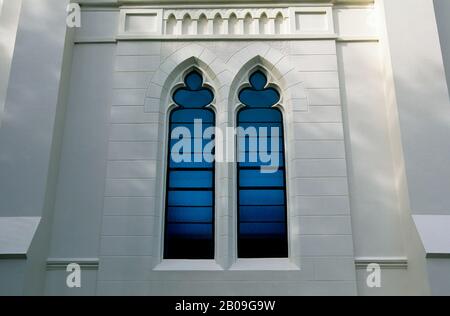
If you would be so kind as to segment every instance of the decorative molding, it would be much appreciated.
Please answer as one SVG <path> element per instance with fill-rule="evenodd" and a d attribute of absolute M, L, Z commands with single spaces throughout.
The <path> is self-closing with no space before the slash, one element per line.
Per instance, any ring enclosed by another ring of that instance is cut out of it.
<path fill-rule="evenodd" d="M 149 9 L 137 8 L 135 9 L 121 9 L 119 19 L 119 36 L 124 35 L 130 36 L 137 35 L 162 35 L 162 26 L 161 21 L 163 9 Z"/>
<path fill-rule="evenodd" d="M 80 265 L 81 269 L 86 270 L 98 270 L 99 266 L 99 259 L 97 258 L 49 258 L 47 261 L 46 265 L 46 269 L 49 270 L 65 270 L 68 265 L 72 263 L 76 263 L 76 264 Z"/>
<path fill-rule="evenodd" d="M 118 6 L 137 5 L 168 6 L 174 5 L 179 6 L 187 5 L 191 6 L 198 5 L 219 6 L 228 5 L 238 6 L 255 5 L 263 5 L 272 4 L 274 0 L 251 0 L 247 1 L 247 4 L 242 4 L 242 0 L 230 0 L 214 1 L 215 3 L 211 5 L 211 0 L 135 0 L 78 0 L 78 3 L 83 6 Z M 373 4 L 375 0 L 320 0 L 314 4 L 314 0 L 282 0 L 281 4 L 285 5 L 289 4 L 298 6 L 315 4 L 313 5 L 364 5 Z"/>
<path fill-rule="evenodd" d="M 252 8 L 190 8 L 164 9 L 164 17 L 163 22 L 165 35 L 232 35 L 250 35 L 289 34 L 288 23 L 288 8 L 280 8 L 276 7 L 268 8 Z"/>
<path fill-rule="evenodd" d="M 268 7 L 256 7 L 248 5 L 243 7 L 188 7 L 184 6 L 178 7 L 153 8 L 134 6 L 120 8 L 119 28 L 118 38 L 135 38 L 150 39 L 171 36 L 175 39 L 195 38 L 200 37 L 204 39 L 211 35 L 216 39 L 229 38 L 254 38 L 261 39 L 267 36 L 275 38 L 282 36 L 307 36 L 316 37 L 326 35 L 334 35 L 334 27 L 332 9 L 330 5 L 319 4 L 311 6 L 283 6 L 275 5 Z"/>
<path fill-rule="evenodd" d="M 336 41 L 345 43 L 346 42 L 378 42 L 381 40 L 377 37 L 375 36 L 371 36 L 353 37 L 343 36 L 341 37 L 337 37 Z"/>
<path fill-rule="evenodd" d="M 291 7 L 290 10 L 289 21 L 290 19 L 290 29 L 292 33 L 299 34 L 334 34 L 334 26 L 332 8 L 330 7 Z"/>
<path fill-rule="evenodd" d="M 380 265 L 381 268 L 386 269 L 408 269 L 408 259 L 405 257 L 360 257 L 355 259 L 355 263 L 356 269 L 366 269 L 368 265 L 374 263 Z"/>
<path fill-rule="evenodd" d="M 87 43 L 91 42 L 95 43 L 106 42 L 143 40 L 147 41 L 151 40 L 156 41 L 175 41 L 173 40 L 182 41 L 274 41 L 297 40 L 335 40 L 339 37 L 335 34 L 316 34 L 318 35 L 312 34 L 309 35 L 305 34 L 301 34 L 297 35 L 263 35 L 255 36 L 237 35 L 233 36 L 215 35 L 198 36 L 186 35 L 181 36 L 171 35 L 150 36 L 144 35 L 139 35 L 131 36 L 125 35 L 121 36 L 117 36 L 116 40 L 109 39 L 105 39 L 102 41 L 99 39 L 93 39 L 93 42 L 88 39 L 80 39 L 75 43 Z"/>

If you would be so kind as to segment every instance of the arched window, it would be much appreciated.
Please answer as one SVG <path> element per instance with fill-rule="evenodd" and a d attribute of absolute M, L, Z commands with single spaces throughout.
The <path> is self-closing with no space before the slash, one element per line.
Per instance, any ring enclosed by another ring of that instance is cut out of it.
<path fill-rule="evenodd" d="M 274 88 L 268 87 L 266 75 L 261 71 L 257 70 L 249 77 L 250 87 L 243 88 L 239 93 L 239 100 L 245 106 L 237 113 L 238 137 L 237 144 L 238 164 L 237 168 L 238 194 L 238 258 L 280 258 L 288 256 L 287 230 L 286 185 L 284 150 L 283 123 L 281 110 L 273 107 L 280 101 L 280 93 Z"/>
<path fill-rule="evenodd" d="M 214 259 L 214 202 L 215 196 L 214 187 L 214 161 L 205 149 L 214 142 L 211 131 L 215 125 L 215 113 L 207 107 L 212 103 L 214 96 L 212 91 L 203 85 L 203 77 L 199 71 L 193 70 L 186 75 L 184 82 L 185 86 L 177 89 L 171 97 L 177 106 L 170 114 L 169 123 L 169 145 L 166 190 L 165 236 L 164 259 Z"/>

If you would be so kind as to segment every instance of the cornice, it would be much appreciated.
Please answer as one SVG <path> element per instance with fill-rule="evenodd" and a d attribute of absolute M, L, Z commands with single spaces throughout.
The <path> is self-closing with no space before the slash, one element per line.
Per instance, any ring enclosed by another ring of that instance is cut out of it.
<path fill-rule="evenodd" d="M 189 6 L 190 5 L 201 5 L 209 7 L 214 6 L 247 6 L 268 5 L 272 6 L 285 5 L 318 5 L 322 4 L 341 5 L 366 5 L 373 4 L 375 0 L 285 0 L 281 1 L 267 0 L 250 0 L 246 1 L 240 0 L 185 0 L 179 0 L 75 0 L 72 2 L 76 2 L 84 6 L 111 6 L 115 7 L 131 5 L 143 5 L 162 6 L 160 7 L 175 5 Z"/>

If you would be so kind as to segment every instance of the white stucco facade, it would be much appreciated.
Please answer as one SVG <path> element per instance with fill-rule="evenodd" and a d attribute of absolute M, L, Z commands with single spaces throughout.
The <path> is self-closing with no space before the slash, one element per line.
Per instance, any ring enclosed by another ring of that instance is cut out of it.
<path fill-rule="evenodd" d="M 280 1 L 186 1 L 182 6 L 169 1 L 81 0 L 81 28 L 66 28 L 66 0 L 4 0 L 0 8 L 0 294 L 79 295 L 450 295 L 450 98 L 450 8 L 447 0 Z M 193 67 L 201 70 L 215 95 L 214 106 L 217 127 L 236 126 L 237 94 L 250 70 L 263 68 L 271 82 L 281 89 L 285 131 L 289 257 L 285 259 L 238 259 L 236 245 L 236 166 L 231 163 L 216 163 L 215 252 L 214 260 L 163 260 L 163 250 L 168 114 L 171 108 L 171 94 L 185 72 Z M 82 288 L 66 287 L 66 265 L 77 262 L 82 268 Z M 380 264 L 382 280 L 380 288 L 368 288 L 366 267 L 372 263 Z"/>

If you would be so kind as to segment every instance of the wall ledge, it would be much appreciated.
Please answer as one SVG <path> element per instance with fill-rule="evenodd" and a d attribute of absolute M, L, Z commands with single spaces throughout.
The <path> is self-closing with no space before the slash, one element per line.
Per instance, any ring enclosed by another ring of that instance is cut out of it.
<path fill-rule="evenodd" d="M 357 269 L 366 269 L 368 265 L 374 263 L 379 265 L 383 269 L 408 269 L 408 259 L 405 257 L 359 257 L 355 259 L 355 265 Z"/>

